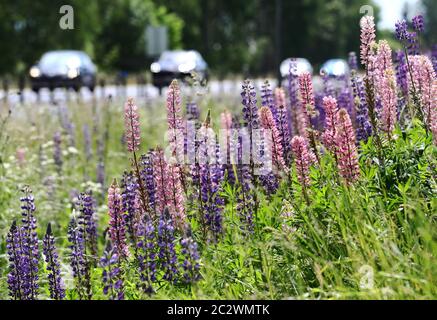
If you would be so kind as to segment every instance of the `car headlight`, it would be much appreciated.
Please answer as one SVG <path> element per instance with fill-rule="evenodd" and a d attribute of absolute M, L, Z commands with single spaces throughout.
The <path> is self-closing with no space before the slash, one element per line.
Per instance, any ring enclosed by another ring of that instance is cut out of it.
<path fill-rule="evenodd" d="M 41 73 L 38 67 L 32 67 L 29 72 L 29 73 L 32 78 L 36 78 L 40 76 L 41 74 Z"/>
<path fill-rule="evenodd" d="M 150 68 L 151 72 L 156 73 L 160 72 L 161 68 L 160 64 L 156 62 L 155 62 L 151 64 Z"/>
<path fill-rule="evenodd" d="M 178 68 L 179 72 L 183 73 L 187 73 L 191 71 L 195 68 L 195 64 L 193 63 L 184 63 L 178 66 Z"/>
<path fill-rule="evenodd" d="M 76 69 L 68 69 L 67 76 L 67 77 L 71 79 L 76 78 L 79 74 L 78 70 Z"/>

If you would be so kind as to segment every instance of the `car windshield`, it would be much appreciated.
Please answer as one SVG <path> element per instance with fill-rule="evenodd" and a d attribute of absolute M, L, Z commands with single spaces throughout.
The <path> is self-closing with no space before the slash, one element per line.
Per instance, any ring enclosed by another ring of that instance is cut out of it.
<path fill-rule="evenodd" d="M 43 55 L 43 56 L 40 62 L 40 67 L 44 69 L 48 69 L 57 68 L 62 66 L 66 66 L 70 68 L 78 68 L 80 65 L 80 57 L 76 54 L 68 52 L 63 53 L 57 52 L 51 52 Z"/>
<path fill-rule="evenodd" d="M 194 52 L 163 52 L 159 60 L 161 62 L 169 62 L 173 63 L 180 64 L 188 62 L 195 61 L 196 57 Z"/>

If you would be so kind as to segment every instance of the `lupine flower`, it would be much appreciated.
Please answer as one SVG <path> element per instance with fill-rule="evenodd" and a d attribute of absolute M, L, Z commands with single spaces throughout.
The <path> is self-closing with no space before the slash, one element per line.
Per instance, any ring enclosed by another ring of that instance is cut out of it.
<path fill-rule="evenodd" d="M 171 203 L 169 208 L 173 209 L 171 213 L 175 223 L 175 226 L 181 227 L 186 223 L 185 206 L 184 208 L 185 200 L 183 190 L 181 182 L 181 170 L 178 165 L 171 164 L 169 167 L 169 185 L 166 187 L 170 189 L 170 199 Z"/>
<path fill-rule="evenodd" d="M 272 152 L 273 143 L 272 142 L 268 131 L 266 138 L 265 132 L 264 128 L 259 138 L 256 139 L 259 141 L 259 147 L 257 151 L 259 152 L 259 156 L 258 160 L 259 164 L 257 167 L 258 170 L 257 173 L 259 176 L 259 180 L 264 189 L 268 195 L 275 193 L 279 187 L 278 178 L 273 172 L 273 165 L 275 162 Z"/>
<path fill-rule="evenodd" d="M 299 86 L 298 88 L 297 65 L 296 59 L 292 59 L 290 63 L 289 70 L 287 77 L 288 82 L 287 86 L 289 101 L 289 109 L 288 120 L 290 133 L 290 137 L 293 133 L 293 129 L 298 131 L 297 124 L 297 113 L 299 103 L 298 94 Z"/>
<path fill-rule="evenodd" d="M 338 111 L 336 99 L 331 96 L 323 97 L 323 105 L 325 112 L 325 130 L 322 136 L 323 141 L 325 145 L 330 151 L 335 153 L 335 149 L 336 121 L 337 111 Z"/>
<path fill-rule="evenodd" d="M 61 277 L 60 270 L 59 257 L 55 245 L 55 243 L 50 224 L 48 224 L 46 234 L 43 240 L 43 252 L 45 257 L 46 267 L 48 273 L 49 289 L 51 298 L 57 300 L 62 300 L 65 296 L 65 291 L 63 282 Z"/>
<path fill-rule="evenodd" d="M 200 261 L 200 256 L 198 250 L 198 246 L 192 237 L 191 231 L 192 230 L 188 229 L 185 234 L 183 238 L 182 237 L 180 241 L 181 247 L 181 253 L 183 257 L 183 261 L 181 265 L 183 272 L 182 276 L 185 283 L 192 283 L 199 280 L 200 276 L 199 272 L 200 266 L 199 259 Z"/>
<path fill-rule="evenodd" d="M 200 115 L 200 111 L 198 106 L 196 102 L 188 102 L 186 105 L 186 116 L 188 121 L 195 121 L 199 120 Z"/>
<path fill-rule="evenodd" d="M 348 60 L 348 64 L 351 70 L 358 70 L 358 66 L 356 53 L 354 52 L 350 52 L 349 55 Z"/>
<path fill-rule="evenodd" d="M 259 115 L 261 124 L 264 129 L 267 130 L 267 145 L 271 147 L 271 151 L 272 159 L 273 163 L 277 166 L 278 169 L 286 169 L 285 162 L 283 156 L 282 142 L 281 135 L 276 126 L 276 124 L 271 111 L 268 107 L 261 107 L 259 111 Z"/>
<path fill-rule="evenodd" d="M 395 34 L 397 39 L 401 41 L 406 40 L 408 36 L 408 26 L 406 20 L 402 19 L 404 20 L 397 21 L 395 24 Z"/>
<path fill-rule="evenodd" d="M 62 155 L 61 142 L 62 144 L 61 133 L 58 131 L 54 133 L 53 140 L 54 143 L 53 148 L 53 156 L 54 162 L 57 168 L 58 172 L 61 172 L 62 170 L 62 166 L 63 162 L 62 159 Z"/>
<path fill-rule="evenodd" d="M 283 204 L 281 210 L 280 216 L 282 219 L 282 226 L 281 226 L 284 233 L 288 234 L 292 234 L 296 231 L 296 227 L 292 226 L 292 222 L 295 216 L 296 215 L 292 205 L 288 200 L 284 199 Z"/>
<path fill-rule="evenodd" d="M 70 250 L 69 261 L 73 272 L 73 276 L 76 282 L 76 289 L 78 293 L 80 299 L 86 298 L 91 299 L 92 293 L 90 278 L 90 268 L 89 264 L 85 255 L 85 241 L 83 237 L 84 233 L 82 228 L 77 222 L 75 217 L 73 216 L 69 223 L 68 230 L 68 240 L 70 243 Z"/>
<path fill-rule="evenodd" d="M 138 184 L 133 174 L 129 172 L 124 172 L 121 182 L 121 186 L 122 204 L 124 214 L 123 216 L 128 233 L 133 244 L 137 243 L 136 242 L 136 232 L 137 224 L 141 218 L 139 217 L 140 201 L 139 197 Z"/>
<path fill-rule="evenodd" d="M 311 74 L 307 72 L 303 72 L 303 73 L 299 75 L 299 84 L 303 110 L 306 115 L 308 119 L 314 117 L 315 115 L 315 106 L 313 88 L 311 77 Z"/>
<path fill-rule="evenodd" d="M 424 30 L 424 20 L 422 15 L 418 15 L 412 18 L 412 20 L 413 28 L 418 32 L 423 32 Z"/>
<path fill-rule="evenodd" d="M 340 109 L 337 114 L 337 125 L 336 134 L 337 152 L 338 166 L 340 174 L 346 181 L 348 184 L 353 182 L 357 179 L 359 175 L 358 154 L 357 155 L 355 136 L 351 121 L 349 115 L 345 109 Z"/>
<path fill-rule="evenodd" d="M 87 191 L 89 192 L 80 193 L 77 199 L 76 206 L 80 212 L 79 216 L 78 221 L 84 233 L 83 238 L 85 241 L 85 252 L 88 248 L 90 250 L 90 254 L 95 258 L 97 257 L 97 229 L 94 206 L 95 204 L 91 191 Z"/>
<path fill-rule="evenodd" d="M 351 81 L 352 85 L 355 107 L 356 105 L 357 114 L 356 118 L 357 126 L 356 132 L 358 141 L 367 141 L 367 139 L 372 133 L 372 127 L 369 120 L 368 110 L 365 92 L 363 83 L 361 78 L 359 78 L 355 71 L 352 71 Z"/>
<path fill-rule="evenodd" d="M 271 111 L 274 118 L 275 120 L 277 116 L 277 109 L 271 88 L 269 82 L 266 80 L 262 86 L 261 91 L 261 105 L 267 107 L 271 110 Z"/>
<path fill-rule="evenodd" d="M 181 115 L 181 103 L 180 90 L 179 85 L 177 80 L 173 80 L 170 85 L 168 90 L 166 103 L 167 111 L 167 117 L 169 140 L 172 156 L 178 164 L 182 163 L 183 152 L 184 146 L 184 141 L 183 137 L 184 129 L 183 123 Z"/>
<path fill-rule="evenodd" d="M 396 53 L 396 81 L 398 84 L 404 96 L 408 96 L 408 80 L 407 76 L 408 68 L 406 61 L 405 54 L 402 50 L 398 50 Z"/>
<path fill-rule="evenodd" d="M 149 151 L 146 155 L 141 155 L 141 165 L 142 169 L 141 174 L 143 181 L 148 197 L 149 203 L 149 207 L 154 211 L 156 211 L 156 199 L 154 174 L 153 163 L 153 152 Z"/>
<path fill-rule="evenodd" d="M 238 176 L 238 180 L 240 183 L 240 188 L 238 189 L 237 202 L 236 209 L 246 229 L 251 233 L 254 229 L 254 215 L 255 205 L 254 198 L 252 194 L 253 190 L 251 182 L 250 172 L 247 165 L 240 165 L 237 170 Z"/>
<path fill-rule="evenodd" d="M 281 106 L 286 106 L 286 98 L 284 89 L 280 87 L 277 88 L 276 87 L 274 92 L 275 96 L 275 104 L 277 109 Z"/>
<path fill-rule="evenodd" d="M 69 146 L 74 147 L 76 146 L 75 131 L 75 125 L 71 119 L 68 108 L 65 104 L 61 104 L 58 109 L 59 111 L 59 117 L 61 126 L 67 134 L 69 139 L 68 144 L 69 142 Z"/>
<path fill-rule="evenodd" d="M 376 77 L 382 77 L 387 69 L 393 69 L 392 56 L 392 51 L 387 41 L 385 40 L 380 40 L 377 47 L 376 60 L 376 70 L 375 68 Z M 378 86 L 375 87 L 378 88 Z"/>
<path fill-rule="evenodd" d="M 23 291 L 22 290 L 23 297 L 27 297 L 26 300 L 32 300 L 37 298 L 39 286 L 38 283 L 39 278 L 38 275 L 39 253 L 38 238 L 36 230 L 37 226 L 37 222 L 34 214 L 36 209 L 34 202 L 34 198 L 29 188 L 25 187 L 23 190 L 24 196 L 20 198 L 21 204 L 22 223 L 21 232 L 21 238 L 23 259 L 22 266 L 24 272 Z"/>
<path fill-rule="evenodd" d="M 100 261 L 102 268 L 104 268 L 102 273 L 103 289 L 103 293 L 108 296 L 110 300 L 124 300 L 124 287 L 121 268 L 120 263 L 120 258 L 118 254 L 118 250 L 112 247 L 111 243 L 108 242 L 103 256 Z"/>
<path fill-rule="evenodd" d="M 392 69 L 386 69 L 384 74 L 379 84 L 380 97 L 382 106 L 381 118 L 382 130 L 388 133 L 389 137 L 394 128 L 397 118 L 397 102 L 396 85 L 396 81 L 395 76 Z"/>
<path fill-rule="evenodd" d="M 427 56 L 410 56 L 410 62 L 415 89 L 418 91 L 421 104 L 420 103 L 424 118 L 423 121 L 430 129 L 433 124 L 432 120 L 433 116 L 433 112 L 436 112 L 435 101 L 433 101 L 433 94 L 435 95 L 435 92 L 433 93 L 433 87 L 437 78 L 430 60 Z M 409 77 L 409 85 L 412 85 Z"/>
<path fill-rule="evenodd" d="M 224 167 L 226 172 L 228 181 L 234 181 L 234 174 L 233 167 L 231 159 L 231 136 L 233 123 L 232 119 L 232 115 L 229 111 L 225 110 L 220 116 L 221 123 L 221 127 L 222 133 L 224 130 L 225 138 L 225 146 L 226 150 L 225 151 L 226 159 L 223 159 L 224 163 Z"/>
<path fill-rule="evenodd" d="M 27 262 L 23 257 L 21 233 L 20 228 L 18 228 L 15 221 L 14 221 L 7 235 L 6 240 L 6 248 L 8 256 L 9 266 L 9 271 L 7 281 L 9 290 L 9 294 L 12 300 L 24 300 L 28 298 L 25 296 L 23 291 L 24 287 L 24 281 L 26 281 L 25 267 L 26 266 L 22 264 Z"/>
<path fill-rule="evenodd" d="M 289 164 L 290 152 L 291 152 L 290 147 L 290 135 L 289 122 L 287 119 L 287 110 L 285 106 L 286 105 L 280 105 L 278 108 L 278 117 L 277 126 L 282 144 L 283 157 L 287 165 Z"/>
<path fill-rule="evenodd" d="M 120 189 L 115 179 L 108 190 L 108 210 L 110 218 L 109 225 L 109 234 L 114 247 L 114 249 L 119 257 L 122 258 L 129 256 L 129 252 L 127 244 L 125 235 L 126 231 L 125 220 L 123 219 L 123 215 L 122 198 L 121 194 Z"/>
<path fill-rule="evenodd" d="M 294 155 L 295 163 L 297 174 L 298 179 L 302 187 L 302 190 L 306 201 L 309 205 L 309 200 L 307 190 L 310 184 L 309 169 L 313 161 L 314 157 L 311 150 L 309 150 L 306 140 L 300 136 L 294 136 L 291 141 L 292 149 Z"/>
<path fill-rule="evenodd" d="M 253 170 L 254 161 L 253 138 L 254 131 L 259 128 L 259 124 L 258 109 L 256 103 L 257 102 L 255 89 L 249 80 L 245 80 L 242 86 L 243 90 L 241 94 L 243 107 L 243 118 L 247 127 L 249 135 L 250 153 L 250 164 Z"/>
<path fill-rule="evenodd" d="M 373 16 L 365 16 L 361 18 L 360 26 L 361 24 L 361 30 L 360 39 L 361 43 L 360 50 L 360 58 L 363 65 L 367 66 L 368 60 L 370 54 L 371 48 L 372 43 L 376 40 L 375 29 L 375 25 Z"/>
<path fill-rule="evenodd" d="M 432 46 L 431 55 L 432 62 L 434 69 L 435 73 L 437 73 L 437 44 L 436 44 Z"/>
<path fill-rule="evenodd" d="M 83 132 L 84 146 L 84 150 L 87 163 L 88 162 L 91 160 L 92 156 L 92 152 L 91 137 L 89 127 L 87 124 L 84 124 L 83 127 Z"/>
<path fill-rule="evenodd" d="M 145 293 L 150 294 L 154 292 L 153 288 L 152 283 L 156 281 L 156 266 L 157 262 L 156 249 L 156 231 L 152 220 L 148 218 L 145 223 L 141 224 L 138 229 L 137 240 L 138 238 L 137 246 L 139 253 L 137 258 L 138 262 L 138 269 L 140 277 L 141 282 L 140 286 Z"/>
<path fill-rule="evenodd" d="M 129 152 L 135 152 L 139 150 L 140 142 L 140 127 L 138 109 L 134 102 L 132 98 L 129 98 L 125 104 L 124 109 L 125 133 L 125 141 Z"/>
<path fill-rule="evenodd" d="M 410 55 L 414 55 L 418 54 L 417 41 L 417 36 L 416 32 L 409 32 L 407 22 L 404 20 L 402 20 L 395 23 L 395 32 L 396 38 L 402 42 L 402 44 L 408 48 L 408 54 Z"/>
<path fill-rule="evenodd" d="M 159 215 L 163 213 L 165 208 L 168 204 L 170 202 L 170 198 L 168 186 L 169 172 L 168 165 L 164 158 L 164 154 L 162 149 L 157 148 L 153 155 L 153 162 L 154 182 L 156 189 L 156 209 Z"/>
<path fill-rule="evenodd" d="M 158 233 L 158 237 L 157 241 L 159 249 L 158 255 L 160 264 L 160 267 L 164 274 L 163 279 L 168 281 L 172 283 L 176 281 L 177 273 L 178 273 L 177 266 L 177 259 L 174 240 L 175 242 L 174 232 L 175 230 L 172 219 L 167 208 L 166 208 L 159 218 L 158 227 L 157 229 Z"/>

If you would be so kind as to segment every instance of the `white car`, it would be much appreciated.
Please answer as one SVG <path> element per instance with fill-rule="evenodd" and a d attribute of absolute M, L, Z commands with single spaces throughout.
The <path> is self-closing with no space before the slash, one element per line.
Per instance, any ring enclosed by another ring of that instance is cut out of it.
<path fill-rule="evenodd" d="M 313 68 L 309 61 L 307 59 L 303 58 L 286 58 L 280 65 L 280 71 L 282 78 L 286 78 L 290 73 L 290 71 L 292 75 L 297 76 L 303 73 L 304 72 L 308 72 L 313 75 Z M 295 63 L 295 68 L 291 67 L 293 62 Z"/>

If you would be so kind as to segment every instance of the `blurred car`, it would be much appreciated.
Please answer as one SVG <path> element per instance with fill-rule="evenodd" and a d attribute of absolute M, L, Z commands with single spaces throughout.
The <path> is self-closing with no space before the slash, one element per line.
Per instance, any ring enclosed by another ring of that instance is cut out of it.
<path fill-rule="evenodd" d="M 208 78 L 208 68 L 207 64 L 198 51 L 191 50 L 187 51 L 183 50 L 177 50 L 175 51 L 164 51 L 161 55 L 159 59 L 151 64 L 150 69 L 152 73 L 152 79 L 153 85 L 157 87 L 161 91 L 162 88 L 169 85 L 173 79 L 179 79 L 183 80 L 190 76 L 191 72 L 195 72 L 201 81 Z"/>
<path fill-rule="evenodd" d="M 307 59 L 303 58 L 286 58 L 280 65 L 280 71 L 282 78 L 286 78 L 289 74 L 290 73 L 295 76 L 297 76 L 304 72 L 309 72 L 311 75 L 313 72 L 313 68 L 311 64 Z M 291 68 L 290 70 L 290 65 L 292 62 L 293 59 L 295 62 L 296 68 Z"/>
<path fill-rule="evenodd" d="M 29 72 L 32 91 L 38 92 L 41 88 L 45 87 L 51 90 L 59 87 L 72 88 L 77 91 L 83 86 L 88 88 L 92 91 L 94 90 L 96 82 L 96 67 L 87 54 L 81 51 L 69 50 L 60 50 L 56 51 L 51 51 L 44 53 L 38 63 L 31 67 Z"/>
<path fill-rule="evenodd" d="M 326 75 L 330 77 L 339 77 L 350 74 L 350 69 L 347 61 L 343 59 L 328 59 L 322 66 L 320 70 L 320 74 L 322 75 Z"/>

